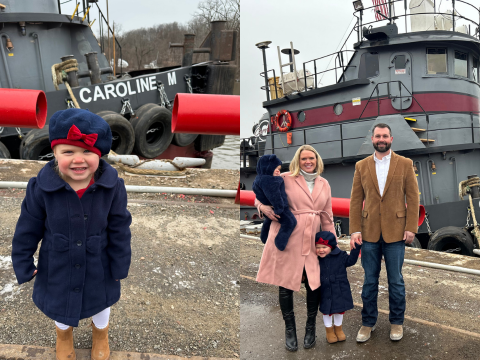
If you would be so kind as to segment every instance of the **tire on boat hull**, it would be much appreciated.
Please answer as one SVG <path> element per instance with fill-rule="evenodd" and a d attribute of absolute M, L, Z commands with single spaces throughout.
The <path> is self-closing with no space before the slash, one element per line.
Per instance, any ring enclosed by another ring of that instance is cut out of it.
<path fill-rule="evenodd" d="M 10 159 L 11 157 L 11 155 L 7 147 L 1 142 L 0 143 L 0 158 L 6 159 Z"/>
<path fill-rule="evenodd" d="M 407 248 L 408 247 L 422 249 L 421 243 L 420 242 L 417 237 L 414 237 L 414 239 L 412 243 L 407 245 L 406 243 Z"/>
<path fill-rule="evenodd" d="M 23 139 L 20 146 L 20 155 L 21 159 L 30 160 L 36 160 L 49 161 L 54 158 L 53 151 L 51 148 L 49 138 L 49 129 L 48 125 L 41 129 L 34 129 L 28 132 L 26 136 Z"/>
<path fill-rule="evenodd" d="M 172 139 L 172 144 L 182 147 L 187 146 L 193 143 L 198 136 L 198 134 L 189 134 L 177 133 L 179 134 L 174 134 L 173 141 Z"/>
<path fill-rule="evenodd" d="M 173 133 L 171 131 L 171 120 L 172 114 L 170 110 L 155 104 L 145 104 L 137 110 L 137 116 L 132 122 L 134 126 L 135 134 L 135 142 L 134 149 L 136 154 L 146 158 L 155 158 L 164 152 L 168 147 L 172 141 L 173 137 Z"/>
<path fill-rule="evenodd" d="M 126 119 L 121 115 L 112 111 L 102 111 L 96 114 L 105 120 L 109 125 L 112 132 L 112 149 L 115 153 L 120 154 L 130 154 L 133 150 L 135 138 L 134 131 L 132 124 Z"/>
<path fill-rule="evenodd" d="M 463 255 L 473 256 L 473 250 L 474 246 L 473 239 L 469 232 L 462 228 L 451 226 L 447 226 L 439 229 L 432 235 L 428 244 L 428 249 L 430 250 L 446 252 L 450 252 Z M 456 249 L 461 249 L 453 252 Z"/>

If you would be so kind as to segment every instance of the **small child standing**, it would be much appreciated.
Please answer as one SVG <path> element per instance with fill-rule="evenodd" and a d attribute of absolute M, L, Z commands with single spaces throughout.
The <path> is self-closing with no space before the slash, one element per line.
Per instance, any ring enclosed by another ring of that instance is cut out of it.
<path fill-rule="evenodd" d="M 329 343 L 334 343 L 338 341 L 345 341 L 346 337 L 342 329 L 343 314 L 354 307 L 349 281 L 348 280 L 346 268 L 354 265 L 357 261 L 361 247 L 361 245 L 357 245 L 355 249 L 352 249 L 350 255 L 338 248 L 335 235 L 328 231 L 321 231 L 316 234 L 315 241 L 316 252 L 320 263 L 320 296 L 321 298 L 319 310 L 324 314 L 323 318 L 326 329 L 326 338 Z"/>
<path fill-rule="evenodd" d="M 257 199 L 264 205 L 269 205 L 273 206 L 275 214 L 281 216 L 277 219 L 281 226 L 275 239 L 275 245 L 282 252 L 287 245 L 289 238 L 297 224 L 296 218 L 290 210 L 286 193 L 284 181 L 280 174 L 282 162 L 274 155 L 263 155 L 259 160 L 257 164 L 257 174 L 252 187 Z M 265 244 L 267 240 L 271 222 L 270 218 L 265 218 L 260 235 L 261 241 Z"/>
<path fill-rule="evenodd" d="M 31 281 L 36 275 L 32 298 L 37 307 L 46 315 L 56 322 L 56 360 L 76 360 L 73 342 L 73 327 L 77 327 L 80 319 L 92 317 L 92 343 L 91 360 L 108 360 L 110 355 L 108 336 L 110 307 L 120 299 L 120 280 L 127 277 L 131 260 L 130 233 L 131 216 L 127 209 L 127 197 L 124 182 L 119 178 L 116 170 L 99 157 L 110 152 L 112 137 L 109 125 L 100 117 L 86 110 L 68 109 L 54 113 L 49 124 L 49 137 L 55 158 L 43 167 L 35 178 L 30 178 L 12 243 L 12 260 L 15 273 L 19 284 Z M 35 266 L 33 256 L 41 240 L 37 266 Z"/>

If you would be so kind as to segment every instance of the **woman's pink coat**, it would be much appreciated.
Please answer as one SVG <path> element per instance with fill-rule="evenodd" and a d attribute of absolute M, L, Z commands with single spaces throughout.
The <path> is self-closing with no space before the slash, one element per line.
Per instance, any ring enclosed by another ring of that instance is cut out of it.
<path fill-rule="evenodd" d="M 331 199 L 331 190 L 327 180 L 319 176 L 315 180 L 314 188 L 311 195 L 303 175 L 292 177 L 290 172 L 281 174 L 284 180 L 289 206 L 297 221 L 297 225 L 289 239 L 284 251 L 277 250 L 274 240 L 279 230 L 280 224 L 276 221 L 272 221 L 268 237 L 261 260 L 256 280 L 260 282 L 284 287 L 299 292 L 304 267 L 305 268 L 311 289 L 315 291 L 320 285 L 320 271 L 319 262 L 315 250 L 315 234 L 320 231 L 320 225 L 323 231 L 329 231 L 335 234 L 333 219 Z"/>

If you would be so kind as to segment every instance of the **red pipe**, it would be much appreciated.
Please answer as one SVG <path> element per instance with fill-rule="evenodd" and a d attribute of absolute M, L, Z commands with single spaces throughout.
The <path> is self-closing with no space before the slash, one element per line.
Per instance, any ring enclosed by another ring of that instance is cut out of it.
<path fill-rule="evenodd" d="M 0 126 L 5 127 L 34 128 L 40 129 L 44 127 L 46 121 L 47 111 L 47 102 L 45 94 L 43 91 L 36 90 L 16 89 L 6 89 L 0 88 Z"/>
<path fill-rule="evenodd" d="M 172 118 L 172 133 L 184 133 L 214 135 L 240 135 L 240 96 L 200 94 L 177 93 L 174 102 Z"/>
<path fill-rule="evenodd" d="M 334 216 L 338 217 L 349 218 L 350 203 L 350 199 L 346 198 L 336 198 L 332 197 L 332 211 Z M 252 191 L 239 190 L 240 194 L 239 197 L 239 201 L 240 205 L 247 206 L 254 206 L 255 196 L 254 192 Z M 418 227 L 424 222 L 425 216 L 425 209 L 423 205 L 419 205 L 419 216 Z"/>

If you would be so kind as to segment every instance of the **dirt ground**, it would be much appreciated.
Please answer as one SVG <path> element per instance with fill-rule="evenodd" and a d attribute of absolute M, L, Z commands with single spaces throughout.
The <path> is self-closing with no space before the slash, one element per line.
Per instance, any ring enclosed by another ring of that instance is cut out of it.
<path fill-rule="evenodd" d="M 278 287 L 258 283 L 254 281 L 263 249 L 261 241 L 242 239 L 240 248 L 241 278 L 241 331 L 241 359 L 261 358 L 266 359 L 342 359 L 347 358 L 388 359 L 478 359 L 480 350 L 480 276 L 404 264 L 403 273 L 406 286 L 407 316 L 404 326 L 404 338 L 399 342 L 390 341 L 388 315 L 379 313 L 378 327 L 369 341 L 363 344 L 357 344 L 355 340 L 356 334 L 361 325 L 361 293 L 363 281 L 363 270 L 359 261 L 348 272 L 354 303 L 359 304 L 352 310 L 347 312 L 344 317 L 344 329 L 347 336 L 347 342 L 330 345 L 326 343 L 323 322 L 320 313 L 317 319 L 317 343 L 314 349 L 305 350 L 302 346 L 306 316 L 305 289 L 294 295 L 297 329 L 300 347 L 298 353 L 290 353 L 284 349 L 284 326 L 278 303 Z M 463 257 L 458 255 L 436 253 L 423 250 L 407 250 L 407 258 L 418 258 L 417 253 L 421 253 L 420 257 L 436 263 L 461 264 L 470 268 L 480 269 L 480 259 Z M 383 265 L 380 277 L 378 308 L 388 311 L 388 287 L 385 268 Z M 466 333 L 446 328 L 465 329 Z"/>
<path fill-rule="evenodd" d="M 120 301 L 112 307 L 110 327 L 110 344 L 112 350 L 190 356 L 234 358 L 239 356 L 239 243 L 231 240 L 239 237 L 239 209 L 232 198 L 220 198 L 174 194 L 149 194 L 129 193 L 128 209 L 132 215 L 132 263 L 128 278 L 122 281 L 122 295 Z M 25 190 L 17 189 L 0 189 L 0 344 L 11 344 L 55 347 L 55 328 L 52 321 L 46 317 L 36 308 L 31 299 L 33 282 L 18 286 L 13 272 L 10 255 L 11 243 Z M 238 171 L 193 169 L 191 175 L 178 179 L 125 176 L 125 184 L 237 189 L 239 175 Z M 37 173 L 43 165 L 33 162 L 12 163 L 7 161 L 0 161 L 0 181 L 26 181 Z M 91 347 L 90 319 L 84 319 L 74 333 L 75 346 L 80 349 Z"/>

